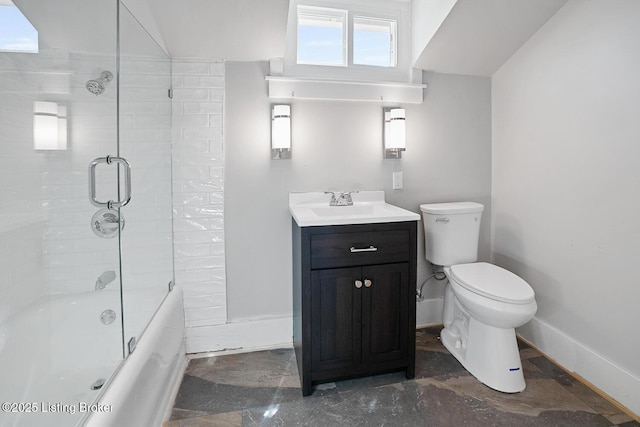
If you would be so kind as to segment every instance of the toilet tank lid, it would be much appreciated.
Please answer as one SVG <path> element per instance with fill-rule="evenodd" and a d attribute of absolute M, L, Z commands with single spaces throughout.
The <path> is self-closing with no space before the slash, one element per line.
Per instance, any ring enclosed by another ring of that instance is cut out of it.
<path fill-rule="evenodd" d="M 450 270 L 452 275 L 456 282 L 470 291 L 494 300 L 519 304 L 525 304 L 535 300 L 535 293 L 528 283 L 520 277 L 509 271 L 492 264 L 481 262 L 476 263 L 460 264 L 451 266 Z"/>
<path fill-rule="evenodd" d="M 448 203 L 423 204 L 419 206 L 423 213 L 439 215 L 444 214 L 462 214 L 483 212 L 484 208 L 483 204 L 472 202 L 452 202 Z"/>

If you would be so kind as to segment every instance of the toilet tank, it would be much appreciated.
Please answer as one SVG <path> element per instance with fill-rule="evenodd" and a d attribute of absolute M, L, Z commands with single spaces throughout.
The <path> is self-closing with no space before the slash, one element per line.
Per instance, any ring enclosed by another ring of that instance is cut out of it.
<path fill-rule="evenodd" d="M 434 265 L 446 266 L 477 261 L 479 233 L 482 212 L 484 208 L 482 204 L 471 202 L 453 202 L 450 203 L 424 204 L 420 206 L 422 214 L 425 236 L 425 258 Z"/>

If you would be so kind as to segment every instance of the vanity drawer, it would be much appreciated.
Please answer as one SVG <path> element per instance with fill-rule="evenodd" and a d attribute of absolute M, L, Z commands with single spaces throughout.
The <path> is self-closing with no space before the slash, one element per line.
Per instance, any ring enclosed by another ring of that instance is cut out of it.
<path fill-rule="evenodd" d="M 311 268 L 315 269 L 345 267 L 359 265 L 377 264 L 407 261 L 410 255 L 410 240 L 409 230 L 405 229 L 397 230 L 372 231 L 319 234 L 312 235 L 310 240 L 311 248 Z"/>

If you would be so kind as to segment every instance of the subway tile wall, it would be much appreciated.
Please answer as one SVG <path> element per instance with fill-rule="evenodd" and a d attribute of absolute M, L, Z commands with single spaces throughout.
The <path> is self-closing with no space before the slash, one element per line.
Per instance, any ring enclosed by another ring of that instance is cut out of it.
<path fill-rule="evenodd" d="M 33 103 L 37 98 L 38 83 L 35 77 L 38 64 L 32 62 L 32 56 L 14 53 L 0 54 L 0 144 L 2 151 L 0 160 L 0 324 L 45 293 L 43 276 L 42 237 L 44 222 L 40 204 L 40 174 L 38 173 L 40 160 L 33 150 Z"/>
<path fill-rule="evenodd" d="M 173 59 L 173 185 L 174 213 L 174 258 L 176 282 L 181 285 L 184 293 L 186 331 L 188 348 L 189 338 L 200 327 L 224 324 L 227 318 L 226 299 L 224 238 L 224 182 L 223 139 L 224 71 L 224 62 L 199 59 Z"/>
<path fill-rule="evenodd" d="M 93 290 L 96 278 L 105 270 L 118 271 L 118 240 L 96 238 L 88 224 L 97 209 L 89 203 L 87 191 L 87 166 L 93 158 L 115 153 L 115 142 L 118 137 L 115 80 L 100 97 L 89 93 L 84 86 L 87 80 L 98 77 L 103 70 L 115 71 L 114 57 L 73 53 L 53 49 L 34 54 L 0 54 L 0 134 L 4 152 L 1 158 L 0 215 L 4 227 L 0 231 L 3 251 L 0 258 L 0 292 L 8 303 L 0 305 L 0 320 L 5 319 L 44 294 L 87 292 Z M 226 296 L 224 242 L 223 108 L 224 94 L 224 63 L 220 61 L 185 59 L 173 60 L 173 100 L 168 104 L 160 102 L 165 95 L 158 64 L 148 60 L 139 59 L 122 62 L 123 72 L 120 121 L 122 152 L 133 164 L 134 201 L 123 210 L 126 222 L 123 238 L 125 282 L 134 287 L 161 285 L 164 290 L 174 267 L 176 280 L 184 289 L 187 333 L 193 328 L 226 323 Z M 68 107 L 69 150 L 57 152 L 33 151 L 33 104 L 35 100 L 53 101 Z M 171 183 L 173 188 L 173 251 L 165 244 L 171 237 L 165 198 L 153 190 L 153 182 Z M 108 169 L 98 168 L 98 185 L 101 199 L 115 198 L 116 178 Z M 171 155 L 164 144 L 169 135 L 173 141 Z M 167 172 L 173 156 L 173 177 Z M 145 254 L 156 253 L 155 259 L 145 258 Z M 167 125 L 170 114 L 173 132 Z"/>
<path fill-rule="evenodd" d="M 118 238 L 102 239 L 93 234 L 90 217 L 99 209 L 89 203 L 87 166 L 96 157 L 118 154 L 117 140 L 120 136 L 120 153 L 132 163 L 133 195 L 131 203 L 123 209 L 126 222 L 122 238 L 123 260 L 122 268 L 126 291 L 152 288 L 153 292 L 138 300 L 146 301 L 142 306 L 129 304 L 134 298 L 125 299 L 125 306 L 130 319 L 138 317 L 142 319 L 128 335 L 138 335 L 167 291 L 167 284 L 173 277 L 171 179 L 171 102 L 167 91 L 171 84 L 171 64 L 167 58 L 149 57 L 121 58 L 119 136 L 116 82 L 112 80 L 100 96 L 88 92 L 84 84 L 106 70 L 115 74 L 115 56 L 74 53 L 59 49 L 43 49 L 38 54 L 2 53 L 0 57 L 0 139 L 3 151 L 0 161 L 0 290 L 0 321 L 4 320 L 44 295 L 93 292 L 96 280 L 105 270 L 120 273 Z M 68 108 L 68 149 L 64 151 L 35 151 L 33 145 L 33 104 L 36 100 L 56 102 Z M 98 197 L 102 200 L 117 200 L 117 180 L 114 166 L 101 165 L 97 169 Z M 118 278 L 108 287 L 118 289 Z"/>

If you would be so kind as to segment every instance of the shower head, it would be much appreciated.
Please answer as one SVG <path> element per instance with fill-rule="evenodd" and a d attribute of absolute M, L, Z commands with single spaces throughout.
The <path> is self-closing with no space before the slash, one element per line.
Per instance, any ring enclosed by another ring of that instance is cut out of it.
<path fill-rule="evenodd" d="M 113 74 L 108 71 L 103 71 L 99 78 L 87 81 L 86 86 L 87 90 L 91 93 L 97 96 L 103 93 L 105 89 L 106 84 L 110 82 L 113 78 Z"/>

